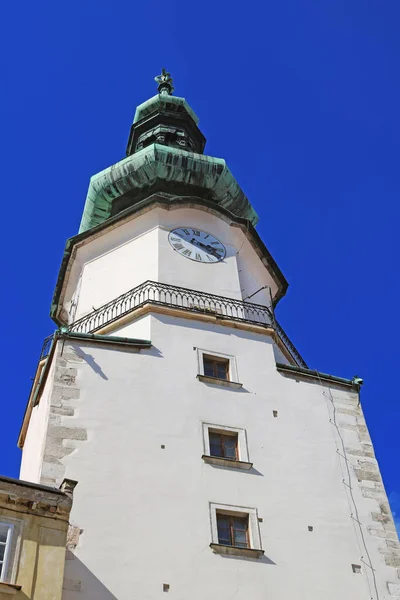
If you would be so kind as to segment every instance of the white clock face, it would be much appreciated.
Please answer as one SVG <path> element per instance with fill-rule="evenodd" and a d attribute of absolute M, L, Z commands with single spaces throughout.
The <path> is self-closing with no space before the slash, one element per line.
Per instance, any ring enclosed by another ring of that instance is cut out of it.
<path fill-rule="evenodd" d="M 224 259 L 226 255 L 226 250 L 223 244 L 216 238 L 206 232 L 190 227 L 181 227 L 173 230 L 169 233 L 169 241 L 172 247 L 183 256 L 192 260 L 205 263 L 215 263 Z"/>

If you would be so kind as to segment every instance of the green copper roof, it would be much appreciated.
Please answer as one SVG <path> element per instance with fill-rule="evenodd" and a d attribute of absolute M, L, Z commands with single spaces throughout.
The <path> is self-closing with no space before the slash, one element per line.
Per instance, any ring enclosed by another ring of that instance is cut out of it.
<path fill-rule="evenodd" d="M 137 107 L 136 110 L 133 123 L 135 123 L 157 110 L 167 109 L 171 110 L 175 109 L 177 111 L 184 109 L 191 117 L 197 126 L 199 122 L 199 119 L 184 98 L 169 95 L 157 94 L 157 95 L 149 99 Z"/>
<path fill-rule="evenodd" d="M 129 192 L 150 188 L 159 180 L 202 187 L 211 193 L 211 197 L 215 202 L 235 215 L 249 220 L 254 226 L 257 222 L 258 217 L 252 206 L 227 166 L 224 160 L 182 150 L 178 148 L 156 144 L 152 144 L 95 175 L 91 179 L 79 232 L 83 232 L 102 223 L 111 216 L 111 208 L 113 200 Z M 167 95 L 168 100 L 172 98 L 178 99 Z M 162 96 L 156 96 L 157 101 Z"/>

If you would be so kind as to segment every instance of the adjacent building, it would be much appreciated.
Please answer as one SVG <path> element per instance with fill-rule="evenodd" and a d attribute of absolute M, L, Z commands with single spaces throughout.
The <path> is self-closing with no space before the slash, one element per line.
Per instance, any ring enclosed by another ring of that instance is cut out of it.
<path fill-rule="evenodd" d="M 17 600 L 61 600 L 63 588 L 64 567 L 66 559 L 66 546 L 72 542 L 78 533 L 69 527 L 69 518 L 75 481 L 64 479 L 59 489 L 15 479 L 0 477 L 0 600 L 8 600 L 12 596 Z"/>

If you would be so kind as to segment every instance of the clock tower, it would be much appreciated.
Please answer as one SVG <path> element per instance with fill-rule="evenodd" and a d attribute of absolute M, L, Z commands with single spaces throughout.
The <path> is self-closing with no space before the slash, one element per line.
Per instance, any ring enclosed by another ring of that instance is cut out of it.
<path fill-rule="evenodd" d="M 21 479 L 56 487 L 65 478 L 77 480 L 69 533 L 63 599 L 106 600 L 155 599 L 168 592 L 175 600 L 200 600 L 216 596 L 222 600 L 305 599 L 381 600 L 400 597 L 400 551 L 394 524 L 360 403 L 360 378 L 349 380 L 311 370 L 278 323 L 274 311 L 288 284 L 256 230 L 257 214 L 223 159 L 203 154 L 206 141 L 198 126 L 199 120 L 184 98 L 174 96 L 171 75 L 164 70 L 156 79 L 159 93 L 137 107 L 124 159 L 91 178 L 79 232 L 67 241 L 51 308 L 57 331 L 45 340 L 19 438 L 22 451 Z"/>

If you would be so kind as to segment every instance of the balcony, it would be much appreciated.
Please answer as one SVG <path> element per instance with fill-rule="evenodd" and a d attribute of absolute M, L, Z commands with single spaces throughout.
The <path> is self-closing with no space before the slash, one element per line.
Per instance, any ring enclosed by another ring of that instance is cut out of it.
<path fill-rule="evenodd" d="M 228 320 L 251 324 L 275 330 L 281 340 L 297 366 L 307 368 L 307 365 L 286 334 L 277 322 L 272 311 L 266 306 L 184 288 L 148 280 L 81 318 L 69 325 L 69 331 L 79 333 L 93 333 L 129 314 L 147 305 L 168 307 L 194 313 L 200 313 L 204 315 L 211 315 L 222 321 Z M 53 337 L 53 335 L 45 339 L 42 350 L 41 359 L 46 357 L 49 353 Z"/>

